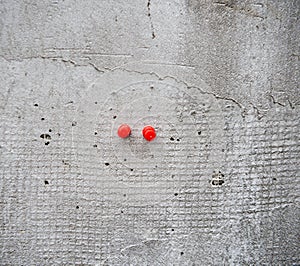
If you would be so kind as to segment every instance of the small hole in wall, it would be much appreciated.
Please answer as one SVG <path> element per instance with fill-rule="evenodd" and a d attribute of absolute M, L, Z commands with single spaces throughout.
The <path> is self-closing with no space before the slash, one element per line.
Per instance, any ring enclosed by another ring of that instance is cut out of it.
<path fill-rule="evenodd" d="M 46 119 L 42 117 L 41 120 L 44 121 Z"/>
<path fill-rule="evenodd" d="M 115 115 L 114 114 L 113 119 L 116 119 L 118 117 Z"/>
<path fill-rule="evenodd" d="M 75 120 L 73 123 L 72 121 L 72 126 L 76 126 L 77 124 L 77 122 Z"/>
<path fill-rule="evenodd" d="M 99 133 L 95 132 L 94 131 L 94 135 L 97 135 Z"/>
<path fill-rule="evenodd" d="M 105 163 L 106 167 L 107 166 L 111 165 L 109 163 Z"/>
<path fill-rule="evenodd" d="M 52 129 L 49 129 L 49 132 L 52 132 Z"/>
<path fill-rule="evenodd" d="M 225 181 L 221 179 L 215 179 L 217 180 L 212 180 L 211 183 L 213 186 L 219 186 L 223 185 Z"/>
<path fill-rule="evenodd" d="M 175 231 L 172 227 L 171 231 Z"/>
<path fill-rule="evenodd" d="M 51 140 L 51 136 L 48 134 L 42 134 L 41 133 L 40 138 L 44 139 Z"/>
<path fill-rule="evenodd" d="M 170 140 L 172 141 L 176 140 L 172 137 L 170 137 Z"/>
<path fill-rule="evenodd" d="M 95 144 L 94 143 L 93 147 L 97 148 L 97 145 Z"/>
<path fill-rule="evenodd" d="M 36 103 L 33 105 L 36 107 L 40 106 Z"/>
<path fill-rule="evenodd" d="M 130 171 L 134 171 L 135 170 L 131 168 Z"/>
<path fill-rule="evenodd" d="M 50 183 L 46 180 L 44 181 L 45 185 L 48 185 Z"/>
<path fill-rule="evenodd" d="M 178 196 L 178 193 L 174 193 L 174 196 Z"/>
<path fill-rule="evenodd" d="M 124 213 L 122 209 L 121 212 L 122 213 Z"/>
<path fill-rule="evenodd" d="M 79 209 L 79 206 L 76 206 L 76 209 Z"/>
<path fill-rule="evenodd" d="M 180 252 L 180 255 L 184 255 L 184 252 Z"/>
<path fill-rule="evenodd" d="M 46 146 L 50 144 L 50 142 L 48 141 L 46 142 L 45 143 Z"/>
<path fill-rule="evenodd" d="M 201 135 L 202 132 L 200 131 L 198 131 L 198 135 Z"/>
<path fill-rule="evenodd" d="M 96 104 L 98 104 L 97 100 L 95 103 Z"/>

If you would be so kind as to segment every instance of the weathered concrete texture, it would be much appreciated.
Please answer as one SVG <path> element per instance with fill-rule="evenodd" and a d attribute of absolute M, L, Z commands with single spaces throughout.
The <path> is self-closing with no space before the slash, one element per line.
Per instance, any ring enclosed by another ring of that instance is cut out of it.
<path fill-rule="evenodd" d="M 201 1 L 195 0 L 97 1 L 0 1 L 0 162 L 0 265 L 299 265 L 300 216 L 299 199 L 300 129 L 299 92 L 299 1 Z M 147 123 L 156 127 L 158 136 L 151 144 L 143 140 L 141 130 Z M 131 139 L 121 140 L 115 135 L 118 125 L 125 122 L 132 126 Z"/>

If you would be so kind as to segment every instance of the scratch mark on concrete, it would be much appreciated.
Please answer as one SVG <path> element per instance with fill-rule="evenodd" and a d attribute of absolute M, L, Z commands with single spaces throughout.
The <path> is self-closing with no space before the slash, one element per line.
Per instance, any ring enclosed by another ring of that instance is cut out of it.
<path fill-rule="evenodd" d="M 233 2 L 235 1 L 231 1 L 230 0 L 226 1 L 221 1 L 213 2 L 213 4 L 225 7 L 249 16 L 256 18 L 265 19 L 264 17 L 258 14 L 250 7 L 245 5 L 240 7 Z M 252 5 L 263 8 L 264 6 L 264 5 L 260 3 L 256 3 Z"/>
<path fill-rule="evenodd" d="M 264 4 L 262 3 L 255 3 L 252 5 L 260 7 L 264 7 Z"/>
<path fill-rule="evenodd" d="M 156 65 L 162 65 L 171 66 L 175 66 L 182 67 L 191 68 L 195 69 L 196 67 L 191 65 L 187 65 L 183 64 L 175 63 L 159 62 L 147 62 L 146 60 L 145 64 Z"/>
<path fill-rule="evenodd" d="M 54 47 L 50 48 L 45 48 L 44 51 L 79 51 L 83 52 L 85 51 L 89 51 L 89 49 L 84 48 L 68 47 Z"/>
<path fill-rule="evenodd" d="M 6 95 L 6 96 L 3 97 L 4 101 L 3 106 L 0 105 L 0 109 L 6 110 L 5 109 L 8 103 L 11 93 L 11 88 L 8 88 Z M 3 96 L 2 94 L 1 96 Z"/>
<path fill-rule="evenodd" d="M 166 242 L 166 240 L 160 239 L 148 239 L 141 242 L 137 244 L 134 244 L 126 246 L 120 250 L 120 254 L 123 254 L 120 256 L 125 256 L 126 258 L 126 253 L 131 250 L 133 249 L 140 248 L 145 248 L 150 245 L 154 244 L 158 242 Z M 101 262 L 101 265 L 106 265 L 106 263 L 111 259 L 120 257 L 115 255 L 116 256 L 109 256 Z"/>
<path fill-rule="evenodd" d="M 153 243 L 159 242 L 163 242 L 166 240 L 154 239 L 150 239 L 146 240 L 141 242 L 142 243 L 127 246 L 120 250 L 122 251 L 119 252 L 123 253 L 130 249 L 131 249 L 143 246 L 144 245 L 149 245 Z"/>
<path fill-rule="evenodd" d="M 83 54 L 95 56 L 110 57 L 133 57 L 133 55 L 131 54 L 113 54 L 103 53 L 99 53 L 93 52 L 95 53 L 85 53 Z"/>

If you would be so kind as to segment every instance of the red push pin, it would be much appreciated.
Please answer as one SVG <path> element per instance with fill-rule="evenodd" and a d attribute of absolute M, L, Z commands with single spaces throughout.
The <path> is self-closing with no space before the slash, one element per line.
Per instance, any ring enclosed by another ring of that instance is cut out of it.
<path fill-rule="evenodd" d="M 121 138 L 126 138 L 130 136 L 131 132 L 131 127 L 130 129 L 129 125 L 125 124 L 123 124 L 119 126 L 118 131 L 118 136 Z"/>
<path fill-rule="evenodd" d="M 143 129 L 142 133 L 144 137 L 147 141 L 151 141 L 156 137 L 156 133 L 154 128 L 151 126 L 147 126 Z"/>

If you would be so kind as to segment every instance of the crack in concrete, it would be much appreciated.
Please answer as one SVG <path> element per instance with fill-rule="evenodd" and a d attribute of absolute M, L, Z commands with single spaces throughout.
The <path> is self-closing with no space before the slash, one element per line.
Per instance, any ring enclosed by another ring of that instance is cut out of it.
<path fill-rule="evenodd" d="M 152 38 L 153 40 L 156 36 L 154 31 L 153 20 L 152 22 L 151 11 L 150 7 L 151 3 L 151 0 L 148 0 L 147 6 L 148 12 L 148 16 L 150 21 L 150 25 L 152 33 Z"/>
<path fill-rule="evenodd" d="M 162 81 L 169 78 L 173 80 L 179 84 L 183 84 L 187 89 L 197 89 L 200 93 L 214 96 L 216 99 L 221 100 L 230 101 L 241 109 L 241 115 L 244 119 L 246 115 L 246 108 L 239 102 L 236 99 L 219 95 L 213 92 L 205 91 L 197 86 L 191 85 L 184 81 L 180 80 L 173 76 L 168 75 L 164 76 L 160 76 L 160 75 L 154 72 L 148 72 L 150 71 L 144 72 L 135 70 L 131 70 L 124 68 L 120 67 L 110 68 L 105 67 L 101 69 L 95 64 L 89 61 L 87 64 L 79 64 L 73 60 L 69 59 L 66 59 L 61 56 L 54 57 L 50 57 L 41 55 L 29 57 L 22 57 L 17 59 L 15 58 L 8 58 L 0 54 L 0 57 L 9 62 L 14 61 L 20 62 L 24 60 L 41 59 L 46 60 L 50 60 L 56 62 L 60 61 L 65 64 L 69 63 L 75 67 L 85 67 L 90 66 L 99 73 L 103 74 L 108 72 L 123 71 L 130 73 L 136 73 L 142 75 L 148 75 L 153 76 L 160 81 Z M 261 113 L 267 110 L 260 110 L 254 103 L 249 102 L 250 105 L 255 109 L 259 119 L 260 119 L 265 115 Z M 274 105 L 278 105 L 286 108 L 287 106 L 277 101 L 276 100 L 273 95 L 270 94 L 270 96 Z M 288 100 L 290 109 L 294 109 L 296 107 Z"/>
<path fill-rule="evenodd" d="M 89 66 L 90 65 L 97 71 L 101 73 L 104 73 L 106 71 L 99 69 L 101 68 L 98 68 L 94 63 L 90 62 L 89 62 Z"/>
<path fill-rule="evenodd" d="M 260 120 L 264 117 L 268 110 L 261 110 L 257 107 L 251 102 L 250 103 L 250 104 L 256 113 L 258 120 Z M 262 113 L 263 112 L 265 113 Z"/>
<path fill-rule="evenodd" d="M 272 102 L 274 105 L 278 105 L 282 107 L 290 107 L 291 109 L 295 109 L 295 105 L 291 102 L 289 98 L 286 100 L 288 104 L 289 105 L 285 104 L 284 104 L 280 102 L 277 100 L 276 99 L 272 94 L 269 94 L 270 99 L 271 97 Z M 289 97 L 290 97 L 287 93 L 286 95 Z"/>
<path fill-rule="evenodd" d="M 244 109 L 245 109 L 243 105 L 236 100 L 232 98 L 226 97 L 224 97 L 212 92 L 205 91 L 202 89 L 196 86 L 192 86 L 187 83 L 172 76 L 168 75 L 162 77 L 157 74 L 158 73 L 152 72 L 143 72 L 134 70 L 130 70 L 122 68 L 120 68 L 111 70 L 112 71 L 119 70 L 117 69 L 131 73 L 135 73 L 143 75 L 151 75 L 155 76 L 158 80 L 162 81 L 168 78 L 172 79 L 179 84 L 183 84 L 188 89 L 192 89 L 192 88 L 196 89 L 202 93 L 203 94 L 208 94 L 213 96 L 217 99 L 230 101 L 234 103 L 243 111 L 241 114 L 243 118 L 244 117 L 243 113 L 244 113 Z"/>
<path fill-rule="evenodd" d="M 46 60 L 50 60 L 54 62 L 60 61 L 65 64 L 68 63 L 69 63 L 75 67 L 86 67 L 90 65 L 91 66 L 98 72 L 103 73 L 105 73 L 105 71 L 99 68 L 94 64 L 91 62 L 86 63 L 88 64 L 79 64 L 73 60 L 70 59 L 66 59 L 61 56 L 50 57 L 41 55 L 34 56 L 28 57 L 21 57 L 17 59 L 15 58 L 8 58 L 2 55 L 0 55 L 0 59 L 1 58 L 8 62 L 21 62 L 24 60 L 41 59 Z M 106 68 L 103 69 L 111 71 L 109 70 L 111 69 Z"/>

